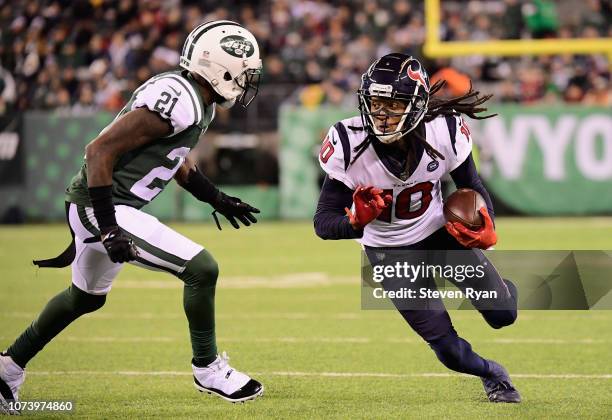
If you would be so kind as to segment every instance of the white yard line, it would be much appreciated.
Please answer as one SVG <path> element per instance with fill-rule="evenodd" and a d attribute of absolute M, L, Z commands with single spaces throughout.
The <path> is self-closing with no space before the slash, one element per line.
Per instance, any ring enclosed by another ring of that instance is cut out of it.
<path fill-rule="evenodd" d="M 322 272 L 307 272 L 305 273 L 295 273 L 283 275 L 267 276 L 220 276 L 218 282 L 218 286 L 224 288 L 285 288 L 316 287 L 334 285 L 344 285 L 353 284 L 358 286 L 360 283 L 360 277 L 344 276 L 331 276 Z M 183 289 L 183 283 L 176 279 L 170 279 L 166 280 L 119 280 L 113 283 L 113 288 L 132 289 Z"/>
<path fill-rule="evenodd" d="M 227 342 L 248 343 L 336 343 L 359 344 L 385 343 L 396 344 L 425 344 L 423 340 L 416 338 L 390 338 L 380 339 L 368 337 L 298 337 L 292 336 L 270 337 L 227 337 L 219 336 L 216 340 L 221 343 Z M 66 335 L 60 335 L 54 341 L 63 342 L 108 343 L 165 342 L 181 342 L 189 340 L 187 335 L 176 337 L 168 336 L 136 336 L 132 337 L 100 336 L 81 337 Z M 513 344 L 576 345 L 588 345 L 611 344 L 612 340 L 586 338 L 573 340 L 549 338 L 503 338 L 499 339 L 474 339 L 469 341 L 482 344 Z M 10 340 L 15 337 L 0 336 L 0 340 Z"/>
<path fill-rule="evenodd" d="M 450 373 L 412 373 L 402 374 L 367 372 L 308 372 L 286 371 L 273 371 L 269 372 L 253 372 L 252 375 L 265 376 L 310 377 L 369 378 L 393 378 L 397 379 L 408 378 L 442 378 L 468 376 L 460 374 Z M 187 376 L 191 376 L 193 372 L 187 371 L 28 371 L 28 375 L 41 376 L 63 375 L 82 376 Z M 549 374 L 513 373 L 512 378 L 541 379 L 612 379 L 612 374 Z"/>
<path fill-rule="evenodd" d="M 357 312 L 335 313 L 324 313 L 276 312 L 274 313 L 247 313 L 225 314 L 216 314 L 216 319 L 283 319 L 287 320 L 316 319 L 338 319 L 342 320 L 361 319 L 368 315 Z M 185 314 L 181 312 L 171 313 L 152 313 L 148 312 L 130 313 L 114 313 L 102 311 L 82 316 L 89 319 L 121 319 L 134 320 L 167 319 L 186 319 Z M 0 312 L 0 319 L 7 318 L 12 318 L 33 319 L 40 314 L 32 312 Z"/>
<path fill-rule="evenodd" d="M 490 342 L 500 344 L 513 344 L 517 343 L 524 344 L 600 344 L 611 343 L 612 340 L 587 338 L 570 340 L 565 339 L 543 338 L 527 338 L 519 339 L 505 338 L 496 339 L 490 340 Z"/>
<path fill-rule="evenodd" d="M 375 319 L 383 314 L 393 317 L 397 316 L 395 311 L 364 310 L 352 312 L 282 312 L 260 313 L 222 313 L 215 316 L 219 319 L 274 319 L 297 320 L 325 319 L 358 320 L 366 321 Z M 170 319 L 185 319 L 184 312 L 169 312 L 165 313 L 153 312 L 139 312 L 133 313 L 107 312 L 104 310 L 83 316 L 89 319 L 125 319 L 129 320 Z M 519 310 L 519 317 L 517 322 L 532 321 L 612 321 L 612 310 L 610 316 L 594 314 L 558 316 L 535 317 L 530 315 L 522 315 Z M 10 318 L 35 319 L 40 313 L 33 312 L 9 311 L 11 312 L 0 312 L 0 319 Z M 454 320 L 475 320 L 482 319 L 481 314 L 462 311 L 453 311 L 450 317 Z M 177 307 L 181 304 L 177 300 Z"/>

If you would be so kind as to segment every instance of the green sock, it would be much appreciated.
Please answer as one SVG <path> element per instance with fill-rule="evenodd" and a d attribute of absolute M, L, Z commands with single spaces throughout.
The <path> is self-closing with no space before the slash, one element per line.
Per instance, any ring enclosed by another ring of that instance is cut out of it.
<path fill-rule="evenodd" d="M 217 353 L 215 330 L 215 320 L 214 305 L 216 282 L 218 275 L 218 267 L 216 262 L 206 250 L 202 250 L 199 254 L 189 261 L 184 271 L 178 277 L 184 281 L 183 304 L 188 321 L 193 353 L 193 363 L 199 367 L 206 366 L 216 359 Z"/>
<path fill-rule="evenodd" d="M 72 322 L 82 315 L 96 310 L 103 306 L 106 299 L 106 295 L 90 295 L 72 285 L 67 289 L 61 292 L 48 302 L 38 317 L 15 341 L 7 350 L 7 354 L 21 367 L 25 368 L 27 363 L 52 339 Z"/>

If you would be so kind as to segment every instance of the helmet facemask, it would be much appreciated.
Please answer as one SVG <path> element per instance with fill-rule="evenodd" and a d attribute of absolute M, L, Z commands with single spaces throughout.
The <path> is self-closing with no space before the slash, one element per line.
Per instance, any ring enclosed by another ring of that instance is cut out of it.
<path fill-rule="evenodd" d="M 254 100 L 258 93 L 261 74 L 261 68 L 255 68 L 253 69 L 247 69 L 240 75 L 233 79 L 228 71 L 224 71 L 224 80 L 225 88 L 222 92 L 226 95 L 221 95 L 221 89 L 219 89 L 219 83 L 211 84 L 211 87 L 215 90 L 216 96 L 222 100 L 218 102 L 219 106 L 225 109 L 229 109 L 237 102 L 245 108 Z M 232 98 L 228 99 L 228 90 L 232 92 Z M 209 79 L 205 76 L 203 76 L 205 80 Z"/>
<path fill-rule="evenodd" d="M 414 129 L 422 120 L 427 110 L 428 98 L 426 95 L 414 95 L 409 99 L 380 95 L 380 92 L 374 92 L 374 94 L 366 93 L 360 90 L 358 94 L 359 98 L 359 108 L 364 126 L 383 143 L 388 144 L 396 141 Z M 386 106 L 379 107 L 375 110 L 372 109 L 372 98 L 389 99 L 394 99 L 404 104 L 405 108 L 399 112 L 391 110 Z M 397 123 L 390 121 L 392 119 L 398 119 Z"/>
<path fill-rule="evenodd" d="M 247 69 L 240 76 L 235 79 L 235 83 L 242 89 L 242 93 L 237 97 L 236 102 L 240 104 L 246 108 L 254 100 L 258 93 L 261 76 L 261 68 L 257 68 L 255 69 Z"/>

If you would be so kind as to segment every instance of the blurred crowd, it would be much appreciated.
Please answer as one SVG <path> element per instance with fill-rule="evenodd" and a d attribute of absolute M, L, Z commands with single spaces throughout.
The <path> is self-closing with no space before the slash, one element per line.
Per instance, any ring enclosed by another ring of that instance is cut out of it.
<path fill-rule="evenodd" d="M 353 103 L 360 76 L 375 57 L 394 51 L 420 56 L 425 34 L 423 2 L 414 0 L 306 0 L 241 1 L 177 0 L 50 0 L 30 1 L 0 0 L 0 113 L 9 106 L 16 110 L 35 109 L 53 109 L 81 113 L 102 109 L 113 111 L 119 110 L 137 86 L 156 73 L 177 67 L 182 44 L 190 30 L 203 21 L 218 19 L 235 19 L 251 30 L 259 40 L 264 59 L 263 91 L 282 84 L 296 86 L 294 99 L 310 107 L 325 103 L 342 104 Z M 610 63 L 605 55 L 559 56 L 507 58 L 474 56 L 424 62 L 433 78 L 447 78 L 449 94 L 461 93 L 471 81 L 484 91 L 494 93 L 499 101 L 530 104 L 563 102 L 612 106 Z M 454 1 L 444 0 L 441 15 L 442 39 L 447 41 L 534 38 L 591 38 L 612 36 L 612 0 L 528 0 Z"/>

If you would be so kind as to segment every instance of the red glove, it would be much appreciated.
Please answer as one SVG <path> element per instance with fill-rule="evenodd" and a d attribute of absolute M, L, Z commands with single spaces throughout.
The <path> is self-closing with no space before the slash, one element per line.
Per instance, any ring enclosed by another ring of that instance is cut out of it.
<path fill-rule="evenodd" d="M 479 211 L 483 218 L 484 224 L 477 232 L 469 229 L 459 222 L 447 222 L 445 226 L 447 231 L 460 243 L 467 248 L 474 248 L 487 249 L 496 244 L 497 242 L 497 237 L 492 220 L 489 215 L 486 207 L 482 207 Z"/>
<path fill-rule="evenodd" d="M 355 210 L 355 214 L 348 208 L 344 208 L 350 223 L 356 230 L 361 229 L 380 215 L 384 208 L 386 208 L 391 201 L 391 196 L 386 194 L 385 198 L 381 196 L 383 190 L 372 186 L 366 187 L 358 186 L 353 195 L 353 199 Z"/>

